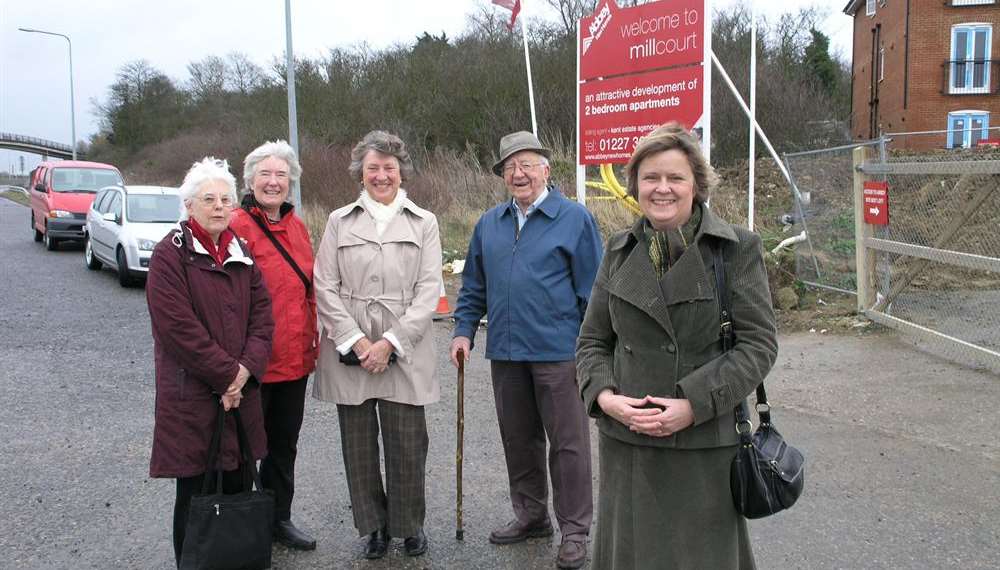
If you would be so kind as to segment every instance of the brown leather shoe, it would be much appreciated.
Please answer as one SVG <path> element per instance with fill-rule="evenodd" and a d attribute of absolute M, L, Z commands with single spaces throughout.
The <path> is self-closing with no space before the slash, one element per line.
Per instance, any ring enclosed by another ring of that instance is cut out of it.
<path fill-rule="evenodd" d="M 577 569 L 582 567 L 586 561 L 587 555 L 587 550 L 586 541 L 571 538 L 563 540 L 559 548 L 556 562 L 556 566 L 561 569 Z"/>
<path fill-rule="evenodd" d="M 521 542 L 531 538 L 547 537 L 553 535 L 553 528 L 549 520 L 547 519 L 542 522 L 534 524 L 525 525 L 517 520 L 512 521 L 503 527 L 495 530 L 489 535 L 489 541 L 494 544 L 511 544 Z"/>

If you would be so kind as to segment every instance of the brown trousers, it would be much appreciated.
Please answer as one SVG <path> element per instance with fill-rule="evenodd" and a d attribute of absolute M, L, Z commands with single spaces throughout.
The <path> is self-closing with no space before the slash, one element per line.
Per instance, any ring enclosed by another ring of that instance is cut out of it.
<path fill-rule="evenodd" d="M 370 399 L 359 405 L 337 405 L 344 462 L 355 525 L 361 537 L 386 526 L 391 536 L 403 538 L 414 536 L 423 526 L 426 512 L 425 493 L 425 467 L 429 444 L 424 408 L 380 399 Z M 378 438 L 380 430 L 384 446 L 385 466 L 385 486 L 382 479 Z"/>
<path fill-rule="evenodd" d="M 547 523 L 546 435 L 549 442 L 548 463 L 553 489 L 553 508 L 563 537 L 588 535 L 593 517 L 592 483 L 590 443 L 587 418 L 575 381 L 576 371 L 575 362 L 521 362 L 492 360 L 491 367 L 495 401 L 508 472 L 511 501 L 517 519 L 524 524 Z"/>

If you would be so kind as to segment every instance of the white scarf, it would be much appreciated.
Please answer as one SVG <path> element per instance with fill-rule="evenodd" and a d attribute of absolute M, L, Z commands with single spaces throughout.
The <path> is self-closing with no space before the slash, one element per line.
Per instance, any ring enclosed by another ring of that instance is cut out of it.
<path fill-rule="evenodd" d="M 373 199 L 365 189 L 361 191 L 359 199 L 367 213 L 372 217 L 375 223 L 377 235 L 381 238 L 389 222 L 400 210 L 407 197 L 406 191 L 400 187 L 394 200 L 389 205 L 383 204 Z"/>

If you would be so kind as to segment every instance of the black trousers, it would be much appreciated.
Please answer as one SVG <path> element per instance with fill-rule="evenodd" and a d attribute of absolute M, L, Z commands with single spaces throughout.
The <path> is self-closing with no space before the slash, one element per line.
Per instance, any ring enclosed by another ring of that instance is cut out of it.
<path fill-rule="evenodd" d="M 201 493 L 205 474 L 176 479 L 176 495 L 173 522 L 173 541 L 176 563 L 179 568 L 190 507 L 190 501 L 193 496 Z M 240 469 L 223 472 L 223 493 L 228 494 L 239 493 L 244 489 Z"/>
<path fill-rule="evenodd" d="M 268 447 L 268 454 L 261 462 L 259 470 L 263 488 L 273 490 L 275 498 L 275 521 L 290 520 L 291 505 L 294 493 L 294 467 L 297 454 L 297 444 L 303 420 L 305 395 L 308 375 L 297 380 L 261 384 L 261 402 Z"/>

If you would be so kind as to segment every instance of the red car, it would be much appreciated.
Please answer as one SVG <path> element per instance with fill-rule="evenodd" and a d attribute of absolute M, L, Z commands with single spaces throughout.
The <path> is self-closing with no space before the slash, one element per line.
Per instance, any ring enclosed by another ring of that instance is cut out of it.
<path fill-rule="evenodd" d="M 36 242 L 44 241 L 46 248 L 51 251 L 57 249 L 59 242 L 66 240 L 82 240 L 86 237 L 85 228 L 87 212 L 98 191 L 104 187 L 124 185 L 121 173 L 114 166 L 102 163 L 81 161 L 41 162 L 29 175 L 29 188 L 31 208 L 31 226 Z"/>

